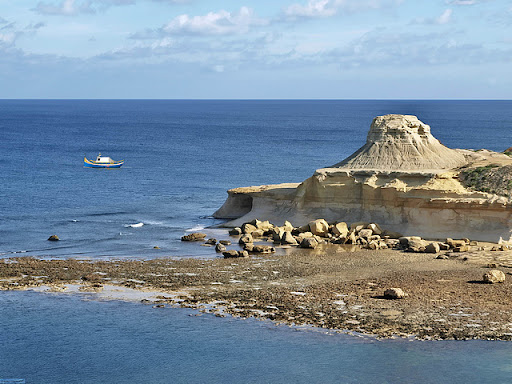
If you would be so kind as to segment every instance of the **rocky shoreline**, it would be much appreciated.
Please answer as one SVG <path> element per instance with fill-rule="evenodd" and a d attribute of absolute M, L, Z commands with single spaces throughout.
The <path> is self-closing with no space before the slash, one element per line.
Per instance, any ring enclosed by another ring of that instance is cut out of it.
<path fill-rule="evenodd" d="M 342 331 L 351 331 L 383 337 L 416 337 L 420 339 L 512 339 L 512 300 L 509 295 L 511 287 L 512 250 L 489 244 L 469 245 L 465 252 L 442 251 L 438 254 L 419 252 L 407 252 L 401 249 L 361 249 L 361 244 L 332 244 L 323 240 L 313 250 L 283 245 L 275 245 L 284 249 L 283 254 L 261 253 L 239 258 L 126 260 L 98 261 L 73 260 L 41 260 L 28 257 L 0 259 L 0 289 L 22 289 L 47 286 L 54 291 L 64 291 L 66 284 L 80 284 L 80 290 L 98 292 L 108 285 L 158 292 L 156 302 L 157 306 L 176 305 L 193 308 L 221 316 L 228 314 L 241 317 L 255 317 L 292 325 L 308 325 Z M 484 273 L 498 269 L 506 279 L 499 284 L 484 283 Z M 406 296 L 400 300 L 391 300 L 384 295 L 389 288 L 400 288 Z M 237 242 L 238 237 L 231 237 L 230 241 Z"/>

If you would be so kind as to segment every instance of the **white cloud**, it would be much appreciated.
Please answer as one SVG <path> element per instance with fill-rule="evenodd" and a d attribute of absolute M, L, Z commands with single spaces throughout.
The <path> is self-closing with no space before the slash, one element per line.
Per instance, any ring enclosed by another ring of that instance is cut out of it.
<path fill-rule="evenodd" d="M 309 0 L 307 5 L 293 4 L 287 7 L 284 11 L 285 15 L 289 17 L 305 17 L 309 18 L 322 17 L 327 17 L 332 16 L 336 14 L 337 10 L 335 6 L 334 1 L 328 0 Z"/>
<path fill-rule="evenodd" d="M 215 35 L 238 34 L 246 33 L 254 26 L 260 26 L 268 24 L 267 20 L 257 18 L 254 14 L 253 10 L 247 7 L 243 7 L 237 12 L 228 12 L 224 10 L 217 12 L 211 12 L 205 15 L 197 16 L 190 16 L 186 14 L 178 16 L 162 27 L 161 30 L 164 34 L 180 34 L 203 35 Z"/>
<path fill-rule="evenodd" d="M 47 15 L 75 16 L 81 14 L 93 14 L 99 11 L 104 10 L 112 6 L 130 5 L 135 4 L 135 0 L 63 0 L 59 2 L 39 2 L 32 10 L 37 13 Z"/>
<path fill-rule="evenodd" d="M 401 4 L 404 0 L 308 0 L 307 4 L 293 4 L 283 9 L 284 17 L 288 19 L 307 18 L 322 18 L 336 15 L 339 11 L 350 12 L 355 12 L 394 6 Z"/>
<path fill-rule="evenodd" d="M 446 9 L 436 20 L 437 24 L 441 24 L 441 25 L 449 23 L 451 19 L 452 13 L 452 9 Z"/>
<path fill-rule="evenodd" d="M 408 24 L 412 25 L 418 24 L 429 25 L 444 25 L 450 23 L 450 22 L 452 18 L 453 10 L 451 9 L 447 9 L 443 11 L 443 12 L 440 16 L 433 18 L 435 17 L 427 18 L 417 18 L 413 20 Z"/>
<path fill-rule="evenodd" d="M 473 5 L 477 3 L 477 1 L 475 0 L 453 0 L 449 2 L 450 4 L 459 5 Z"/>

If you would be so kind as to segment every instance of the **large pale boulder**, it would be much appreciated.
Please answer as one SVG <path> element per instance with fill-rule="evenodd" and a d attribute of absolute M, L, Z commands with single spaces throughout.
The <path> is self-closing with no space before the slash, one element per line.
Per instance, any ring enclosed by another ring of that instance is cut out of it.
<path fill-rule="evenodd" d="M 248 223 L 246 223 L 241 226 L 242 233 L 246 234 L 250 234 L 258 229 L 257 228 L 255 225 Z"/>
<path fill-rule="evenodd" d="M 402 299 L 406 297 L 406 295 L 402 289 L 400 288 L 387 288 L 384 293 L 384 297 L 390 299 Z"/>
<path fill-rule="evenodd" d="M 314 235 L 323 237 L 326 236 L 329 232 L 329 226 L 326 220 L 322 219 L 316 219 L 318 220 L 311 221 L 309 224 L 310 230 Z"/>
<path fill-rule="evenodd" d="M 241 237 L 240 236 L 239 243 L 240 245 L 244 245 L 248 243 L 253 243 L 254 239 L 253 239 L 252 235 L 248 234 L 246 234 Z"/>
<path fill-rule="evenodd" d="M 296 240 L 290 231 L 285 231 L 282 236 L 281 239 L 281 244 L 286 245 L 298 245 L 297 241 Z"/>
<path fill-rule="evenodd" d="M 483 280 L 484 282 L 492 284 L 497 283 L 503 283 L 505 280 L 505 275 L 502 271 L 494 269 L 487 272 L 483 275 Z"/>
<path fill-rule="evenodd" d="M 313 249 L 317 247 L 318 243 L 318 241 L 313 237 L 308 237 L 301 240 L 300 247 L 303 248 L 309 248 Z"/>
<path fill-rule="evenodd" d="M 340 237 L 346 237 L 348 234 L 349 230 L 347 224 L 344 222 L 338 222 L 340 223 L 336 223 L 332 228 L 332 231 L 333 235 Z"/>

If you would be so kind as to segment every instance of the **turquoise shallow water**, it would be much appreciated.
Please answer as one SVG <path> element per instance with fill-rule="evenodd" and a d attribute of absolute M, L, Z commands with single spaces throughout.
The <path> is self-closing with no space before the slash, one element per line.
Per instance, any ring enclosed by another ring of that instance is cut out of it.
<path fill-rule="evenodd" d="M 373 339 L 308 330 L 298 330 L 264 321 L 217 318 L 213 315 L 193 316 L 196 312 L 185 309 L 156 309 L 147 305 L 114 301 L 107 302 L 89 301 L 90 295 L 86 294 L 73 296 L 24 292 L 0 292 L 0 323 L 2 327 L 0 342 L 0 378 L 25 378 L 28 383 L 54 384 L 91 383 L 359 383 L 509 383 L 512 376 L 512 343 L 481 341 L 450 341 L 434 342 L 393 340 L 377 341 Z"/>

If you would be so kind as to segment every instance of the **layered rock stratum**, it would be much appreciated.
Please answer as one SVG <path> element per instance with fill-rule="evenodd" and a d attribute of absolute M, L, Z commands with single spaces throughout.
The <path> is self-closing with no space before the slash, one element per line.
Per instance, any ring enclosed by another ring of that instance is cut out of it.
<path fill-rule="evenodd" d="M 387 115 L 376 117 L 372 122 L 366 144 L 346 159 L 328 168 L 319 169 L 309 178 L 299 184 L 294 183 L 237 188 L 228 191 L 228 198 L 224 204 L 213 216 L 220 218 L 232 219 L 225 226 L 237 226 L 254 219 L 270 220 L 276 222 L 290 220 L 295 225 L 301 225 L 315 219 L 322 218 L 331 221 L 364 222 L 375 222 L 406 235 L 417 235 L 428 238 L 463 237 L 485 241 L 511 241 L 512 225 L 512 182 L 501 183 L 494 178 L 493 188 L 485 187 L 485 179 L 475 183 L 475 173 L 481 176 L 480 170 L 493 169 L 493 174 L 498 176 L 512 165 L 512 159 L 505 154 L 484 150 L 477 151 L 446 148 L 430 132 L 430 127 L 411 115 Z M 495 189 L 496 182 L 501 185 Z"/>

